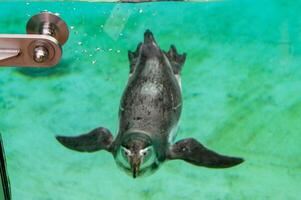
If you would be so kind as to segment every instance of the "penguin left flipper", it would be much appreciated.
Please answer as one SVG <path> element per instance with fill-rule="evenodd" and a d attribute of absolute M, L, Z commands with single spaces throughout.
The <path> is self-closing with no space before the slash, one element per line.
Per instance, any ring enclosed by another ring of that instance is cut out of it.
<path fill-rule="evenodd" d="M 195 165 L 202 166 L 210 168 L 226 168 L 234 166 L 239 164 L 243 162 L 244 161 L 242 158 L 232 157 L 221 155 L 208 149 L 201 144 L 196 140 L 192 138 L 188 138 L 186 139 L 180 140 L 170 147 L 169 151 L 167 154 L 167 159 L 171 160 L 176 159 L 180 159 Z"/>
<path fill-rule="evenodd" d="M 101 127 L 100 127 L 93 130 L 88 133 L 73 137 L 60 136 L 56 136 L 56 139 L 63 145 L 68 148 L 76 151 L 85 152 L 93 152 L 104 149 L 110 152 L 111 152 L 111 149 L 113 141 L 113 137 L 111 133 L 108 129 Z"/>

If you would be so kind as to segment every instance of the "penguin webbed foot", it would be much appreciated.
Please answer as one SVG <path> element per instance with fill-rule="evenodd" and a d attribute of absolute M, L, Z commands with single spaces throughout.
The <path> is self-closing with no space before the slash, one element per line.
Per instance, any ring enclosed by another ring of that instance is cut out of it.
<path fill-rule="evenodd" d="M 225 168 L 232 167 L 241 163 L 245 160 L 241 159 L 243 158 L 225 156 L 217 153 L 208 149 L 201 144 L 196 140 L 192 138 L 187 138 L 189 139 L 184 139 L 177 142 L 173 145 L 172 145 L 170 149 L 167 157 L 169 160 L 176 159 L 180 159 L 190 163 L 198 166 L 202 166 L 210 168 Z"/>
<path fill-rule="evenodd" d="M 143 43 L 139 43 L 137 46 L 137 47 L 135 51 L 136 52 L 128 51 L 128 56 L 130 64 L 130 74 L 133 73 L 134 70 L 138 60 L 140 48 L 142 44 Z"/>
<path fill-rule="evenodd" d="M 181 71 L 186 59 L 186 53 L 180 54 L 177 51 L 176 47 L 173 45 L 171 45 L 169 50 L 168 52 L 164 52 L 167 57 L 169 60 L 171 64 L 174 74 L 180 74 Z"/>
<path fill-rule="evenodd" d="M 72 137 L 62 136 L 56 136 L 56 139 L 64 146 L 68 148 L 76 151 L 85 152 L 93 152 L 104 149 L 110 152 L 111 152 L 111 148 L 113 140 L 113 137 L 111 133 L 108 129 L 101 127 L 94 129 L 88 133 L 77 136 Z"/>

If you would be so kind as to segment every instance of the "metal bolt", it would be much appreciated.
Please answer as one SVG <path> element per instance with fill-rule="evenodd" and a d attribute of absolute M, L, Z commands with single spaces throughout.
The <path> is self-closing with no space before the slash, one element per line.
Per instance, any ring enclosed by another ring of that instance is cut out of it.
<path fill-rule="evenodd" d="M 40 34 L 47 35 L 54 37 L 55 37 L 55 27 L 52 23 L 48 23 L 46 22 L 42 24 L 39 31 Z"/>
<path fill-rule="evenodd" d="M 35 48 L 34 51 L 34 56 L 33 54 L 34 59 L 37 63 L 41 63 L 47 60 L 49 55 L 48 51 L 45 47 L 41 46 L 39 46 Z"/>

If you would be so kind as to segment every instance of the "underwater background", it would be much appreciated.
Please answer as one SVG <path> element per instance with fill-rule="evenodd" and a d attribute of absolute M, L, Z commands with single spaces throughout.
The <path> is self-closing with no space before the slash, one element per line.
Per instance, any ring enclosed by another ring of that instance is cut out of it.
<path fill-rule="evenodd" d="M 300 2 L 279 0 L 271 1 L 258 1 L 226 1 L 194 3 L 175 3 L 169 2 L 133 4 L 127 4 L 75 2 L 12 2 L 0 3 L 0 33 L 25 33 L 26 20 L 44 9 L 59 14 L 69 25 L 70 36 L 63 48 L 63 56 L 59 65 L 54 68 L 39 69 L 25 68 L 0 68 L 0 130 L 3 138 L 7 159 L 8 174 L 10 178 L 13 200 L 85 200 L 108 199 L 158 199 L 225 200 L 248 199 L 298 200 L 301 196 L 301 32 Z M 222 154 L 243 157 L 246 161 L 238 166 L 227 169 L 212 169 L 197 167 L 181 161 L 165 162 L 153 176 L 132 179 L 116 167 L 113 157 L 108 152 L 80 153 L 66 149 L 55 140 L 55 135 L 78 135 L 99 126 L 107 127 L 115 134 L 118 123 L 118 111 L 120 98 L 127 81 L 129 70 L 127 51 L 136 49 L 137 44 L 143 40 L 143 32 L 149 28 L 154 34 L 157 42 L 163 50 L 168 50 L 170 45 L 174 43 L 180 53 L 187 52 L 187 58 L 182 72 L 183 108 L 177 140 L 188 137 L 196 138 L 208 147 Z"/>

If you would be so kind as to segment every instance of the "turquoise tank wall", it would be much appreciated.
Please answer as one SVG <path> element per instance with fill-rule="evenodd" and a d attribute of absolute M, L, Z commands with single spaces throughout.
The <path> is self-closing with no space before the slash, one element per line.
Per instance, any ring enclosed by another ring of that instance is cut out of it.
<path fill-rule="evenodd" d="M 0 129 L 3 135 L 13 200 L 81 200 L 110 199 L 207 199 L 292 200 L 301 199 L 301 141 L 300 137 L 301 123 L 301 20 L 298 1 L 234 1 L 199 3 L 159 3 L 125 4 L 69 2 L 46 3 L 40 2 L 9 2 L 0 4 L 0 33 L 24 33 L 27 20 L 33 15 L 43 10 L 59 13 L 70 27 L 70 37 L 63 49 L 63 59 L 57 67 L 48 69 L 16 68 L 0 68 Z M 117 168 L 111 155 L 105 152 L 100 152 L 88 154 L 71 151 L 61 146 L 55 139 L 55 134 L 76 135 L 88 131 L 98 126 L 104 126 L 116 133 L 117 128 L 119 100 L 127 80 L 129 69 L 127 51 L 135 49 L 137 44 L 143 39 L 143 32 L 148 28 L 153 31 L 157 41 L 162 49 L 168 50 L 170 44 L 175 44 L 179 51 L 188 53 L 182 76 L 184 105 L 177 139 L 194 137 L 210 148 L 227 155 L 240 156 L 246 160 L 243 164 L 233 168 L 222 170 L 201 168 L 179 161 L 165 162 L 155 175 L 135 180 L 127 176 Z"/>

